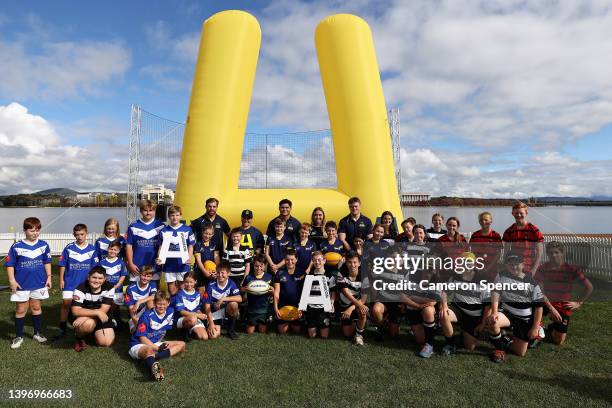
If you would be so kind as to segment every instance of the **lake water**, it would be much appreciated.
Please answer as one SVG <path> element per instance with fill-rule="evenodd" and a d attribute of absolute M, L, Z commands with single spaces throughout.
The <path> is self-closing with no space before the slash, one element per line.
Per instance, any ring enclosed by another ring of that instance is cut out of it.
<path fill-rule="evenodd" d="M 76 223 L 85 222 L 89 227 L 91 232 L 102 230 L 105 220 L 111 217 L 117 218 L 120 222 L 122 231 L 125 231 L 126 213 L 125 208 L 0 208 L 0 233 L 11 232 L 11 226 L 19 232 L 22 228 L 22 222 L 25 217 L 34 216 L 40 218 L 43 224 L 44 232 L 53 233 L 71 233 L 73 227 Z M 541 207 L 529 209 L 529 219 L 545 233 L 601 233 L 612 234 L 612 207 Z M 433 214 L 440 211 L 446 219 L 451 216 L 457 216 L 461 222 L 460 232 L 470 232 L 479 229 L 477 216 L 480 212 L 487 211 L 492 213 L 494 222 L 493 227 L 501 233 L 513 222 L 510 208 L 502 207 L 487 208 L 481 207 L 403 207 L 404 217 L 412 216 L 424 225 L 429 226 Z"/>

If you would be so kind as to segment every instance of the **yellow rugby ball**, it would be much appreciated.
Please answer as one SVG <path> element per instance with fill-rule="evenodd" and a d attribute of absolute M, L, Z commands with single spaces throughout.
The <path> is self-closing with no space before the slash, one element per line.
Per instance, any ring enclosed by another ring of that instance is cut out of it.
<path fill-rule="evenodd" d="M 282 320 L 287 321 L 292 321 L 296 320 L 300 317 L 298 308 L 291 306 L 288 305 L 283 307 L 278 310 L 279 314 Z"/>
<path fill-rule="evenodd" d="M 216 271 L 216 265 L 213 261 L 209 260 L 206 260 L 203 265 L 206 270 L 211 271 Z"/>
<path fill-rule="evenodd" d="M 326 264 L 329 265 L 334 266 L 338 265 L 343 256 L 338 253 L 334 252 L 328 252 L 324 255 L 326 262 Z"/>

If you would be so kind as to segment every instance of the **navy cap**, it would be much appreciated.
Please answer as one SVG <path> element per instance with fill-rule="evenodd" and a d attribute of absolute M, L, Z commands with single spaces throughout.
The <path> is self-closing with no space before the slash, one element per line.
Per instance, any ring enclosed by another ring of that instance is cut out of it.
<path fill-rule="evenodd" d="M 247 209 L 244 209 L 241 214 L 241 218 L 247 219 L 251 219 L 253 218 L 253 214 L 251 210 Z"/>

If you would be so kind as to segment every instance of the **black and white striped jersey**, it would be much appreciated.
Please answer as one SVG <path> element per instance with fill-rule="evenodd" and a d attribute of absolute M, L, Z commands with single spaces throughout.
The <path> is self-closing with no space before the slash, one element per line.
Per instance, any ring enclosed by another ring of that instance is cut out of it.
<path fill-rule="evenodd" d="M 351 279 L 347 273 L 337 273 L 336 284 L 339 291 L 339 296 L 338 301 L 342 309 L 348 307 L 353 303 L 343 294 L 343 289 L 348 289 L 348 292 L 356 299 L 361 299 L 362 290 L 367 290 L 367 281 L 362 282 L 361 272 L 359 273 L 355 279 Z"/>
<path fill-rule="evenodd" d="M 103 283 L 99 291 L 94 293 L 91 288 L 88 281 L 85 281 L 74 290 L 73 295 L 72 306 L 78 306 L 87 309 L 95 310 L 100 308 L 103 304 L 112 305 L 114 302 L 114 297 L 115 291 L 113 285 L 107 282 Z"/>
<path fill-rule="evenodd" d="M 226 249 L 223 253 L 222 259 L 227 260 L 230 264 L 230 271 L 229 276 L 240 277 L 244 275 L 246 268 L 246 264 L 251 262 L 252 258 L 252 253 L 250 248 L 241 245 L 238 250 L 235 250 L 231 247 Z"/>
<path fill-rule="evenodd" d="M 513 284 L 526 284 L 527 287 L 523 290 L 512 290 L 508 289 L 502 290 L 493 290 L 500 295 L 500 304 L 499 309 L 509 313 L 516 317 L 527 320 L 533 315 L 533 308 L 544 305 L 544 298 L 543 293 L 539 285 L 530 275 L 525 275 L 522 279 L 512 275 L 509 272 L 505 272 L 496 276 L 495 284 L 503 283 L 506 288 Z"/>
<path fill-rule="evenodd" d="M 468 283 L 473 284 L 468 288 L 460 287 L 447 293 L 450 303 L 459 309 L 464 313 L 470 316 L 478 317 L 482 316 L 484 307 L 490 304 L 491 295 L 489 289 L 482 289 L 477 281 L 467 281 L 458 277 L 451 277 L 448 283 Z"/>

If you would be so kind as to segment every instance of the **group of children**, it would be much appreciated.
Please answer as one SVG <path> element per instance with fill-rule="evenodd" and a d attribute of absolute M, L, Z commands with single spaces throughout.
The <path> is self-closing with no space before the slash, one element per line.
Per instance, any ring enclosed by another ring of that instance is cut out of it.
<path fill-rule="evenodd" d="M 209 199 L 197 233 L 181 222 L 182 214 L 179 206 L 169 206 L 167 225 L 155 218 L 156 203 L 144 199 L 140 205 L 141 219 L 131 224 L 124 239 L 114 218 L 104 224 L 104 234 L 93 245 L 87 242 L 87 226 L 78 223 L 73 230 L 75 241 L 66 246 L 59 260 L 59 284 L 63 297 L 57 341 L 66 335 L 68 322 L 73 326 L 76 340 L 73 348 L 79 352 L 88 348 L 86 338 L 92 335 L 98 346 L 110 346 L 115 340 L 115 330 L 130 329 L 129 356 L 146 362 L 155 380 L 165 377 L 159 361 L 183 351 L 187 341 L 219 338 L 223 326 L 231 339 L 238 339 L 237 324 L 244 323 L 246 333 L 266 333 L 272 324 L 279 334 L 307 332 L 308 337 L 328 338 L 332 321 L 339 320 L 342 333 L 357 345 L 364 345 L 364 331 L 369 320 L 375 327 L 377 340 L 398 335 L 401 321 L 405 319 L 420 348 L 419 356 L 432 357 L 434 336 L 440 328 L 446 341 L 441 354 L 450 355 L 456 352 L 453 322 L 462 329 L 464 347 L 473 351 L 479 337 L 486 335 L 495 348 L 490 359 L 503 362 L 507 349 L 521 356 L 542 337 L 541 317 L 547 312 L 552 320 L 548 333 L 557 345 L 564 342 L 570 316 L 589 296 L 593 287 L 583 273 L 565 261 L 563 245 L 554 242 L 547 245 L 548 262 L 543 263 L 543 237 L 537 227 L 527 221 L 528 207 L 520 202 L 511 209 L 516 222 L 501 235 L 493 230 L 491 213 L 479 214 L 480 230 L 472 234 L 469 242 L 458 231 L 461 222 L 452 216 L 445 223 L 441 214 L 434 214 L 429 230 L 410 217 L 401 223 L 402 233 L 396 231 L 393 215 L 386 210 L 375 225 L 361 213 L 359 198 L 349 200 L 349 214 L 338 223 L 327 221 L 321 207 L 314 208 L 310 223 L 300 223 L 290 215 L 292 201 L 285 199 L 279 203 L 280 215 L 269 223 L 267 240 L 252 224 L 253 212 L 243 210 L 241 226 L 230 230 L 226 246 L 223 242 L 223 222 L 214 223 L 218 201 Z M 421 287 L 387 299 L 371 296 L 369 264 L 361 265 L 366 251 L 387 249 L 396 242 L 406 242 L 402 249 L 412 256 L 427 256 L 434 241 L 451 257 L 485 258 L 484 268 L 447 276 L 428 267 L 419 271 L 419 280 L 470 282 L 482 278 L 504 285 L 522 283 L 522 291 L 469 289 L 446 292 Z M 6 259 L 12 301 L 16 303 L 14 350 L 23 343 L 25 314 L 31 309 L 35 341 L 42 343 L 41 301 L 48 298 L 51 285 L 51 256 L 48 244 L 38 239 L 42 225 L 36 217 L 24 220 L 25 239 L 13 244 Z M 306 275 L 322 276 L 310 288 L 312 295 L 329 291 L 332 310 L 316 303 L 290 317 L 283 310 L 299 306 Z M 579 301 L 572 301 L 571 284 L 578 278 L 586 287 Z M 184 341 L 164 341 L 165 332 L 171 329 L 179 330 Z M 260 293 L 248 292 L 253 281 L 266 282 L 268 289 Z M 130 316 L 127 327 L 121 319 L 122 309 Z M 162 273 L 168 291 L 159 289 Z M 166 256 L 169 251 L 186 256 Z M 501 263 L 501 244 L 506 255 Z"/>

